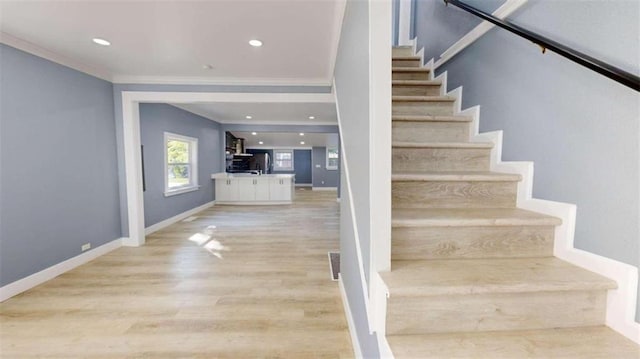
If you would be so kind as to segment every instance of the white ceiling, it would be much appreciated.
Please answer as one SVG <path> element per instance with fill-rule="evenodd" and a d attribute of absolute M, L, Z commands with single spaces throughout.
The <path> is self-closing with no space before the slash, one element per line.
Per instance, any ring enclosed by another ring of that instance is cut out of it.
<path fill-rule="evenodd" d="M 339 141 L 338 134 L 318 133 L 304 133 L 303 137 L 298 132 L 292 133 L 258 132 L 253 136 L 251 132 L 231 131 L 233 135 L 239 138 L 245 138 L 245 147 L 254 148 L 285 148 L 308 147 L 337 147 Z M 259 141 L 263 141 L 263 144 L 259 144 Z M 304 144 L 299 143 L 303 140 Z"/>
<path fill-rule="evenodd" d="M 292 124 L 301 125 L 337 125 L 337 119 L 335 103 L 233 103 L 219 102 L 217 103 L 177 104 L 171 104 L 177 107 L 221 123 L 236 124 L 259 124 L 282 125 Z M 251 120 L 246 118 L 247 115 L 252 116 Z M 309 116 L 314 116 L 314 119 L 309 119 Z"/>
<path fill-rule="evenodd" d="M 0 0 L 0 29 L 5 35 L 2 41 L 11 44 L 7 39 L 46 50 L 94 72 L 115 82 L 176 83 L 263 83 L 286 84 L 330 84 L 344 8 L 344 0 L 261 0 L 147 1 L 99 1 L 95 0 L 73 1 L 14 1 Z M 96 46 L 92 41 L 95 36 L 109 40 L 112 45 L 108 47 Z M 262 40 L 265 46 L 255 48 L 248 45 L 248 41 L 254 38 Z M 205 63 L 213 66 L 212 70 L 202 69 Z"/>

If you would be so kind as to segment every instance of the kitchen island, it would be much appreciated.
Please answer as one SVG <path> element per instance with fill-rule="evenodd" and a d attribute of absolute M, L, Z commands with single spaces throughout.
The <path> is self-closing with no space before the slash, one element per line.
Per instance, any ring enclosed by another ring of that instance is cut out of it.
<path fill-rule="evenodd" d="M 264 174 L 260 175 L 244 173 L 215 173 L 210 176 L 215 182 L 215 203 L 218 205 L 270 205 L 291 204 L 294 198 L 295 174 Z"/>

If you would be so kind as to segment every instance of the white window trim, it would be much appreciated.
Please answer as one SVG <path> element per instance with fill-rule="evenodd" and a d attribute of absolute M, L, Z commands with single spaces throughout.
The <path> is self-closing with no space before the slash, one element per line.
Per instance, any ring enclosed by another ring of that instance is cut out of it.
<path fill-rule="evenodd" d="M 290 148 L 285 148 L 287 149 L 274 149 L 273 152 L 273 171 L 294 171 L 295 167 L 294 160 L 294 149 Z M 276 166 L 277 160 L 276 152 L 290 152 L 291 154 L 291 167 L 284 168 L 278 167 Z"/>
<path fill-rule="evenodd" d="M 198 190 L 201 186 L 198 185 L 198 139 L 196 138 L 190 137 L 169 132 L 164 132 L 164 140 L 163 144 L 164 158 L 164 175 L 163 173 L 164 181 L 164 196 L 167 197 L 190 192 Z M 191 172 L 192 184 L 188 186 L 185 186 L 173 189 L 169 189 L 168 176 L 168 163 L 167 142 L 173 139 L 188 142 L 190 143 L 190 147 L 189 156 L 190 156 L 189 163 L 191 163 Z"/>
<path fill-rule="evenodd" d="M 334 150 L 339 151 L 337 147 L 326 147 L 325 154 L 325 159 L 326 161 L 325 166 L 326 170 L 338 170 L 338 165 L 332 166 L 329 165 L 329 152 L 330 150 Z M 340 158 L 340 155 L 338 151 L 338 162 L 339 162 Z"/>

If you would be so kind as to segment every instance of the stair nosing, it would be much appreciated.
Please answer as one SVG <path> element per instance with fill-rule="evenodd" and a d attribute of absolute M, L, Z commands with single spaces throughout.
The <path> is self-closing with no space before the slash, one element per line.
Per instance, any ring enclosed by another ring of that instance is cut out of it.
<path fill-rule="evenodd" d="M 510 213 L 502 213 L 504 209 L 492 209 L 494 214 L 487 216 L 479 216 L 475 213 L 481 211 L 484 215 L 488 209 L 478 208 L 471 209 L 459 208 L 446 208 L 412 209 L 394 208 L 392 212 L 391 226 L 396 228 L 407 227 L 450 227 L 457 226 L 461 227 L 478 226 L 554 226 L 562 225 L 562 220 L 556 217 L 551 216 L 518 208 L 514 208 L 517 211 L 509 210 Z M 444 211 L 448 212 L 448 217 L 424 218 L 407 218 L 400 212 L 407 211 L 417 212 L 421 215 L 426 215 Z M 518 216 L 518 212 L 535 213 L 537 216 Z M 470 216 L 468 212 L 472 212 Z"/>
<path fill-rule="evenodd" d="M 462 116 L 432 115 L 392 115 L 392 121 L 409 122 L 472 122 L 473 118 L 470 116 Z"/>
<path fill-rule="evenodd" d="M 513 294 L 518 293 L 608 290 L 617 288 L 617 283 L 610 279 L 571 264 L 556 257 L 534 257 L 532 258 L 451 259 L 411 260 L 391 261 L 391 272 L 380 273 L 383 279 L 390 290 L 390 297 L 425 297 L 449 295 Z M 434 270 L 442 274 L 449 271 L 451 278 L 465 276 L 459 268 L 473 268 L 468 275 L 477 280 L 464 279 L 459 283 L 443 282 L 436 278 L 421 277 L 417 274 L 421 268 Z M 548 273 L 566 270 L 570 274 L 578 274 L 579 280 L 575 281 L 571 280 L 563 281 Z M 398 268 L 403 263 L 411 263 L 415 267 L 408 269 Z M 500 273 L 496 274 L 496 267 L 503 268 Z M 396 268 L 394 272 L 394 263 Z"/>
<path fill-rule="evenodd" d="M 421 67 L 392 67 L 392 72 L 430 72 L 430 70 L 429 68 Z"/>
<path fill-rule="evenodd" d="M 423 59 L 419 56 L 417 55 L 392 55 L 392 60 L 419 60 Z"/>
<path fill-rule="evenodd" d="M 442 84 L 443 83 L 439 80 L 392 80 L 392 86 L 441 86 Z"/>
<path fill-rule="evenodd" d="M 443 96 L 392 96 L 392 102 L 453 102 L 457 99 L 454 97 L 448 96 Z"/>
<path fill-rule="evenodd" d="M 392 174 L 392 182 L 403 182 L 442 181 L 473 181 L 496 182 L 518 182 L 522 180 L 522 176 L 518 174 L 512 174 L 495 172 L 477 173 L 453 172 L 434 172 L 430 173 L 396 173 Z"/>
<path fill-rule="evenodd" d="M 423 142 L 396 142 L 392 142 L 392 148 L 448 148 L 471 149 L 490 149 L 494 147 L 494 144 L 489 142 Z"/>

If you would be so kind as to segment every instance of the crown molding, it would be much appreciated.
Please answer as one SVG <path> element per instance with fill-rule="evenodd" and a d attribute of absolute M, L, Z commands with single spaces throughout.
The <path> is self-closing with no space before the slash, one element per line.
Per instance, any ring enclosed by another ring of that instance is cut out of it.
<path fill-rule="evenodd" d="M 169 103 L 169 105 L 173 106 L 180 109 L 205 118 L 220 124 L 247 125 L 292 125 L 296 126 L 300 125 L 315 126 L 336 126 L 338 125 L 337 121 L 332 122 L 326 121 L 307 121 L 303 122 L 297 121 L 277 121 L 263 120 L 249 121 L 240 119 L 236 121 L 221 120 L 213 117 L 209 114 L 204 111 L 193 110 L 187 107 L 183 104 Z"/>
<path fill-rule="evenodd" d="M 112 77 L 110 73 L 107 69 L 90 65 L 80 61 L 69 58 L 35 44 L 26 41 L 4 32 L 0 32 L 0 43 L 13 47 L 17 49 L 67 67 L 107 81 L 112 81 Z"/>
<path fill-rule="evenodd" d="M 241 85 L 250 86 L 254 85 L 267 86 L 331 86 L 331 79 L 319 78 L 240 78 L 218 77 L 191 77 L 169 76 L 144 76 L 122 75 L 116 75 L 112 77 L 113 83 L 120 84 L 151 84 L 174 85 Z"/>

